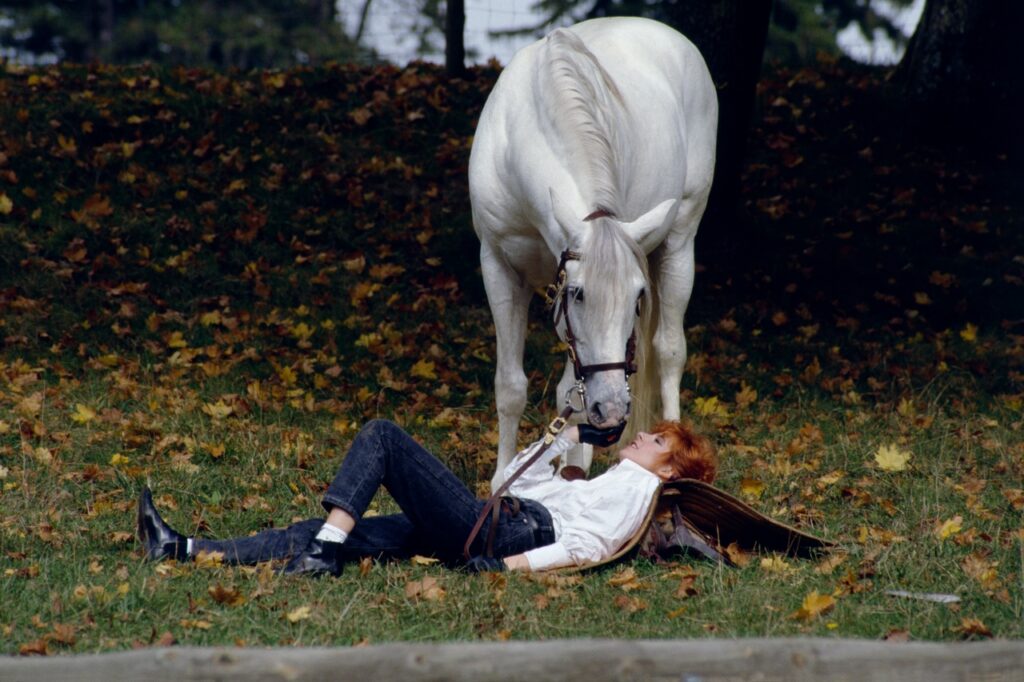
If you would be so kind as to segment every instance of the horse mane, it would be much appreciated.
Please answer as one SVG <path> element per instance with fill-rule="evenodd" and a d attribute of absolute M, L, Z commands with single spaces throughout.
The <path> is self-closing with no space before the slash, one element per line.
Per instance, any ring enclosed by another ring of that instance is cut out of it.
<path fill-rule="evenodd" d="M 617 132 L 627 108 L 625 99 L 595 56 L 573 32 L 561 28 L 549 34 L 546 44 L 546 59 L 540 75 L 548 108 L 548 119 L 564 142 L 565 158 L 582 197 L 591 209 L 602 209 L 622 219 L 624 179 L 620 171 L 623 150 Z M 647 292 L 635 325 L 637 335 L 636 360 L 639 371 L 633 382 L 633 416 L 629 421 L 623 442 L 627 442 L 642 427 L 648 426 L 657 412 L 660 393 L 656 356 L 653 352 L 653 331 L 657 325 L 657 292 L 650 277 L 647 254 L 611 217 L 600 217 L 590 221 L 581 261 L 581 274 L 586 286 L 587 305 L 583 308 L 587 322 L 603 323 L 618 304 L 633 307 L 632 291 L 626 291 L 624 278 L 608 276 L 634 266 L 640 268 Z"/>
<path fill-rule="evenodd" d="M 547 36 L 546 59 L 541 76 L 546 78 L 544 99 L 548 104 L 549 119 L 565 142 L 566 157 L 583 197 L 595 208 L 602 208 L 618 215 L 623 205 L 620 188 L 622 180 L 616 160 L 620 153 L 615 118 L 617 113 L 626 108 L 625 100 L 611 78 L 592 53 L 575 34 L 566 29 L 559 29 Z"/>

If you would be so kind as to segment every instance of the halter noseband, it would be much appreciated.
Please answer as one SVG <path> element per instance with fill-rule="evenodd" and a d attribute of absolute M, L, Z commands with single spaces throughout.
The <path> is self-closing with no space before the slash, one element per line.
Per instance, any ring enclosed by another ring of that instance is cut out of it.
<path fill-rule="evenodd" d="M 576 348 L 576 338 L 573 332 L 570 317 L 568 313 L 568 294 L 566 265 L 569 260 L 581 260 L 581 254 L 567 249 L 561 253 L 555 282 L 547 286 L 545 297 L 549 306 L 554 307 L 554 322 L 556 326 L 563 316 L 565 320 L 565 341 L 568 347 L 569 358 L 572 363 L 576 380 L 575 390 L 582 395 L 583 380 L 586 375 L 594 372 L 621 369 L 625 372 L 627 379 L 636 372 L 635 360 L 636 342 L 636 332 L 634 327 L 627 342 L 624 362 L 599 363 L 584 365 L 580 362 Z M 584 219 L 589 220 L 599 217 L 612 216 L 609 212 L 599 209 Z"/>

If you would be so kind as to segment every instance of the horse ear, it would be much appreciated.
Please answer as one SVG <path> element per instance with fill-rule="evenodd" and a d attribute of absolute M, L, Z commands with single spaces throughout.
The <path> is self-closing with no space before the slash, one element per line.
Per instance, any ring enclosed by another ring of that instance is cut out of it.
<path fill-rule="evenodd" d="M 557 237 L 561 239 L 563 245 L 556 247 L 549 241 L 548 245 L 553 254 L 557 254 L 564 248 L 568 248 L 573 242 L 573 235 L 578 229 L 581 219 L 573 214 L 571 210 L 558 196 L 553 187 L 549 187 L 549 195 L 551 206 L 551 213 L 554 225 L 550 226 Z M 550 238 L 545 236 L 546 241 Z"/>
<path fill-rule="evenodd" d="M 645 253 L 650 254 L 658 245 L 663 242 L 674 222 L 681 202 L 677 199 L 670 199 L 661 203 L 634 221 L 627 223 L 620 223 L 628 235 L 635 240 Z"/>

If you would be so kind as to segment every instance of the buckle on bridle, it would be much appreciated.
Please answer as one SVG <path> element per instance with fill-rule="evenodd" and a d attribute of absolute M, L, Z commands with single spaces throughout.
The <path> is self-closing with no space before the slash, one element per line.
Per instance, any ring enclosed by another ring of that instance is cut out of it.
<path fill-rule="evenodd" d="M 573 412 L 584 412 L 586 405 L 585 399 L 586 389 L 583 380 L 579 379 L 575 383 L 566 393 L 565 403 L 568 407 L 572 408 Z M 574 395 L 578 397 L 579 405 L 574 404 L 573 399 Z"/>

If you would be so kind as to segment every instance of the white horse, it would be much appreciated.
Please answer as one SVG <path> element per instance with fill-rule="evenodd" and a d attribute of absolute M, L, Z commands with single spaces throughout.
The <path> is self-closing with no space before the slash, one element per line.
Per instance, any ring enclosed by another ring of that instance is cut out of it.
<path fill-rule="evenodd" d="M 694 281 L 694 241 L 710 190 L 715 160 L 717 102 L 715 89 L 701 54 L 687 38 L 661 23 L 639 18 L 607 18 L 587 21 L 553 33 L 519 51 L 501 74 L 481 113 L 470 157 L 469 182 L 474 227 L 481 243 L 481 266 L 497 337 L 495 389 L 499 420 L 498 462 L 492 488 L 502 483 L 502 471 L 515 453 L 518 427 L 527 400 L 527 380 L 522 367 L 528 308 L 532 292 L 552 282 L 563 251 L 579 254 L 565 262 L 565 312 L 556 316 L 556 328 L 562 339 L 570 322 L 585 387 L 585 417 L 593 426 L 606 427 L 622 424 L 632 412 L 645 422 L 655 416 L 659 399 L 664 419 L 679 419 L 679 387 L 686 354 L 683 319 Z M 637 332 L 640 372 L 634 380 L 635 406 L 622 364 L 633 329 Z M 568 455 L 568 463 L 590 468 L 591 446 L 580 446 Z M 566 396 L 577 381 L 571 361 L 559 383 L 558 397 Z"/>

